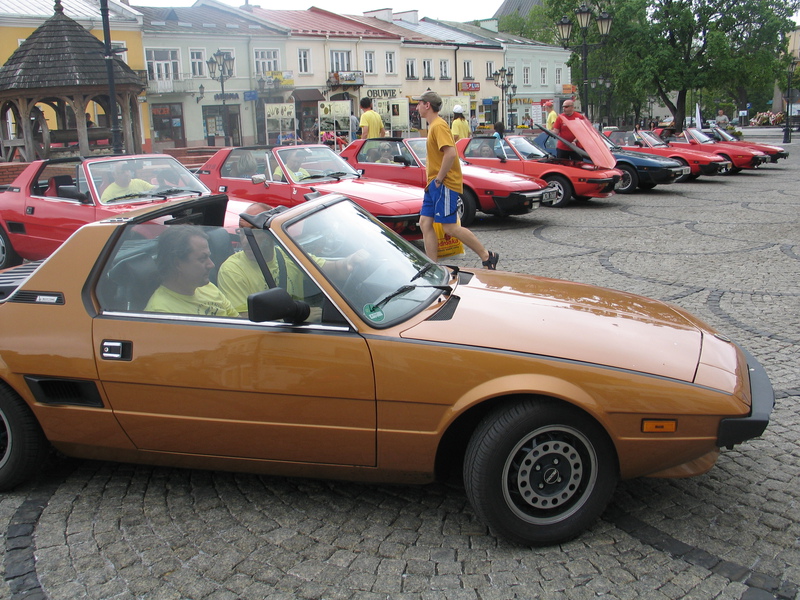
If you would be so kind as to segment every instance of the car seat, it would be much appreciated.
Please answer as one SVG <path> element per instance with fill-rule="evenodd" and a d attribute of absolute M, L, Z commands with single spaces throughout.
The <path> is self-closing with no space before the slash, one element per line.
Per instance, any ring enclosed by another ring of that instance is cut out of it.
<path fill-rule="evenodd" d="M 216 228 L 207 230 L 209 248 L 214 266 L 210 274 L 210 279 L 212 283 L 217 284 L 217 275 L 220 267 L 227 258 L 233 254 L 233 247 L 230 233 L 223 228 Z"/>
<path fill-rule="evenodd" d="M 45 196 L 57 197 L 60 196 L 58 188 L 61 186 L 74 186 L 73 178 L 69 175 L 57 175 L 49 178 L 47 187 L 44 193 Z"/>
<path fill-rule="evenodd" d="M 108 278 L 115 286 L 114 291 L 104 307 L 111 310 L 143 311 L 153 293 L 160 284 L 159 272 L 154 259 L 149 253 L 139 253 L 125 258 L 121 260 L 108 271 Z"/>

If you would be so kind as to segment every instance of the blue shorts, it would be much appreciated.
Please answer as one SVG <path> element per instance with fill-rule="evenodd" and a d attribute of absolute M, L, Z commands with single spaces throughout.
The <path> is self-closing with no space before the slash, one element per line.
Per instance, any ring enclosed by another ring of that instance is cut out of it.
<path fill-rule="evenodd" d="M 452 190 L 443 185 L 436 185 L 435 180 L 432 180 L 425 190 L 422 207 L 420 215 L 433 218 L 434 222 L 443 223 L 456 223 L 458 219 L 458 211 L 459 193 Z"/>

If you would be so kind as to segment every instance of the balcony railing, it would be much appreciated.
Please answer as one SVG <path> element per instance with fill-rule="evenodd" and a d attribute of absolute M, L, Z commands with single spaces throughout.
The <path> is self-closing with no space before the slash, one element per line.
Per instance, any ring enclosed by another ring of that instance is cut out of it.
<path fill-rule="evenodd" d="M 179 78 L 171 79 L 148 80 L 147 85 L 147 93 L 152 94 L 190 93 L 197 92 L 198 85 L 196 85 L 195 80 L 188 76 L 180 74 Z"/>

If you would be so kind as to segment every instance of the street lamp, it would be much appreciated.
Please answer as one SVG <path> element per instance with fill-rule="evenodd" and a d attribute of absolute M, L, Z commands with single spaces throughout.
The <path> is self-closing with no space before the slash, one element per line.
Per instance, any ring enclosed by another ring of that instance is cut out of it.
<path fill-rule="evenodd" d="M 225 146 L 231 146 L 230 139 L 228 132 L 228 116 L 224 83 L 233 75 L 234 57 L 228 52 L 218 50 L 205 62 L 207 63 L 211 79 L 220 81 L 223 110 L 223 126 L 224 142 Z M 216 75 L 219 68 L 219 76 Z"/>
<path fill-rule="evenodd" d="M 582 59 L 583 86 L 581 103 L 588 102 L 588 64 L 587 59 L 589 49 L 602 46 L 605 42 L 609 33 L 612 21 L 612 17 L 605 11 L 601 12 L 596 18 L 601 38 L 601 42 L 597 44 L 587 44 L 588 27 L 594 14 L 591 9 L 583 4 L 575 10 L 576 16 L 581 32 L 582 42 L 580 46 Z M 575 50 L 579 47 L 570 47 L 569 43 L 574 23 L 565 15 L 556 24 L 559 38 L 564 49 Z"/>
<path fill-rule="evenodd" d="M 793 58 L 788 68 L 788 83 L 787 100 L 786 119 L 784 132 L 783 143 L 791 143 L 791 118 L 792 96 L 792 77 L 799 61 Z"/>
<path fill-rule="evenodd" d="M 600 77 L 599 78 L 590 80 L 590 85 L 593 90 L 597 87 L 598 91 L 597 95 L 598 99 L 596 112 L 600 122 L 601 130 L 603 125 L 602 116 L 602 111 L 603 101 L 606 100 L 606 119 L 610 122 L 610 94 L 611 82 L 609 78 Z"/>
<path fill-rule="evenodd" d="M 509 89 L 512 88 L 512 96 L 516 91 L 516 87 L 513 83 L 513 69 L 507 69 L 504 67 L 493 73 L 493 77 L 495 85 L 501 88 L 502 95 L 501 112 L 501 117 L 506 124 L 508 124 L 508 119 L 506 101 L 506 94 Z"/>

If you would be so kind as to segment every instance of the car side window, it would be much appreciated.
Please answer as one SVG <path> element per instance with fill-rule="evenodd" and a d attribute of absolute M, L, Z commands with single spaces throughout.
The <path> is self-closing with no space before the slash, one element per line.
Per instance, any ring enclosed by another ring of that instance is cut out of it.
<path fill-rule="evenodd" d="M 39 174 L 32 186 L 31 195 L 71 200 L 77 202 L 86 202 L 88 198 L 87 191 L 82 191 L 79 187 L 79 177 L 81 173 L 81 165 L 79 160 L 74 162 L 62 162 L 46 164 Z"/>
<path fill-rule="evenodd" d="M 248 179 L 254 175 L 259 174 L 264 172 L 264 166 L 263 153 L 260 161 L 256 151 L 243 149 L 234 149 L 228 156 L 222 166 L 221 173 L 225 177 Z"/>

